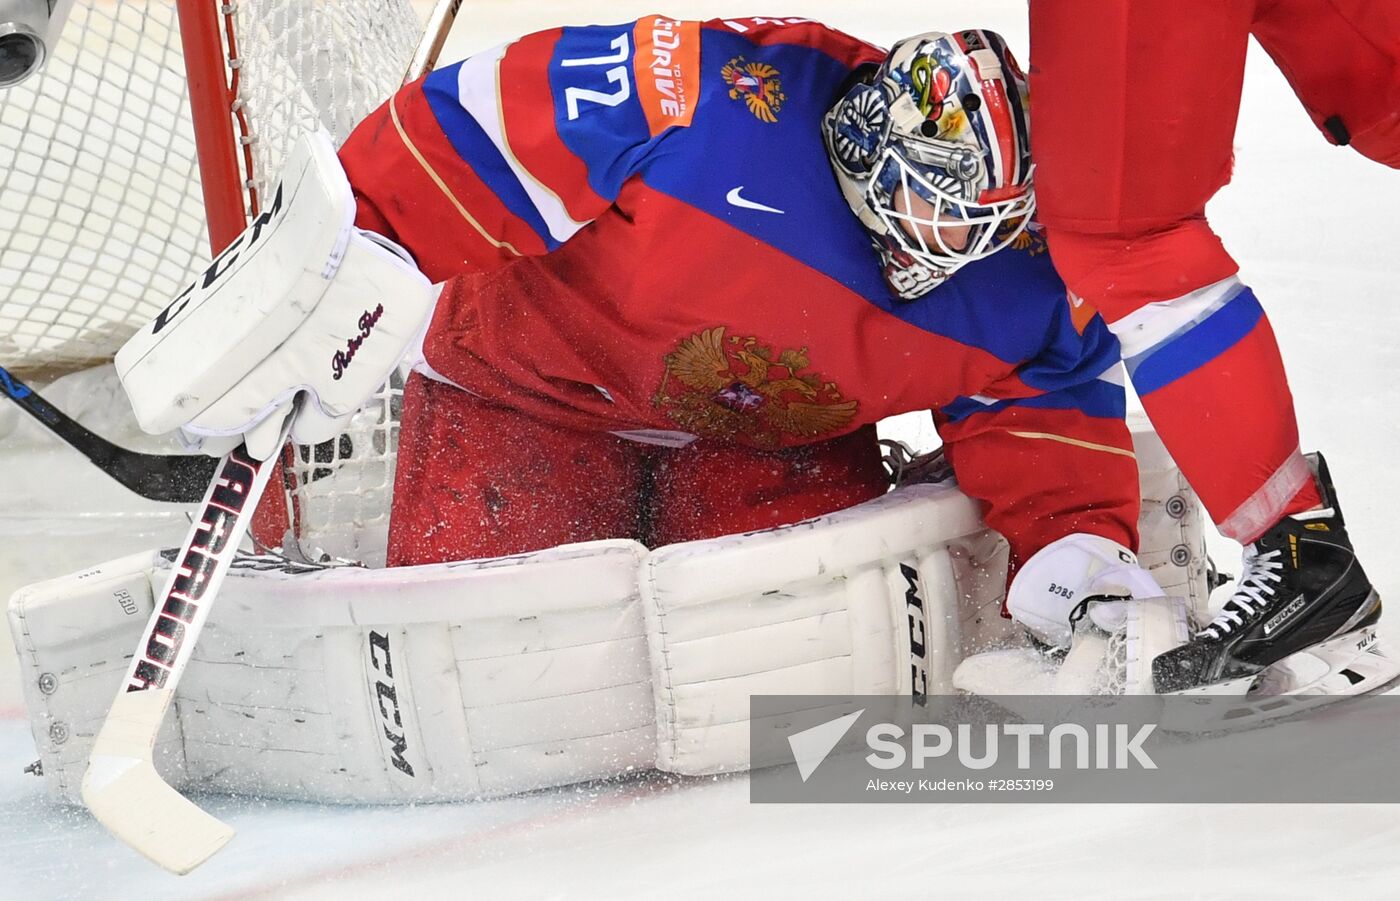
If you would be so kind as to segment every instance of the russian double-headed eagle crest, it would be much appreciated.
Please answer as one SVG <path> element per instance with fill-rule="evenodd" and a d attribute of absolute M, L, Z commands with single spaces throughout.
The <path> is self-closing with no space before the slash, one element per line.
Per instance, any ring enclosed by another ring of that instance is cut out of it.
<path fill-rule="evenodd" d="M 663 356 L 665 370 L 661 384 L 653 398 L 653 405 L 664 410 L 667 416 L 685 430 L 702 436 L 741 440 L 760 447 L 778 447 L 790 443 L 792 438 L 813 439 L 835 433 L 847 426 L 854 418 L 859 402 L 844 399 L 836 384 L 806 370 L 810 363 L 806 348 L 775 353 L 753 337 L 727 336 L 722 325 L 683 338 L 674 351 Z"/>
<path fill-rule="evenodd" d="M 721 73 L 729 88 L 728 96 L 732 99 L 743 99 L 751 113 L 761 121 L 769 123 L 777 123 L 777 115 L 787 98 L 783 92 L 779 72 L 774 66 L 759 62 L 747 62 L 743 56 L 738 56 L 725 63 Z"/>

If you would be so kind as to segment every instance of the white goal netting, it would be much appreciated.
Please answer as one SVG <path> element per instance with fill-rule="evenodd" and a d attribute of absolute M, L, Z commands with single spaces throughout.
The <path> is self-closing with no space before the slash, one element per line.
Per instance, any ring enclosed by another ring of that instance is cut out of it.
<path fill-rule="evenodd" d="M 0 252 L 0 364 L 23 376 L 50 370 L 85 368 L 108 357 L 176 292 L 209 249 L 175 8 L 167 3 L 124 3 L 78 4 L 43 73 L 0 94 L 0 229 L 6 238 Z"/>
<path fill-rule="evenodd" d="M 176 294 L 211 255 L 205 189 L 215 187 L 243 218 L 254 213 L 293 141 L 306 130 L 324 127 L 337 141 L 400 84 L 421 34 L 418 15 L 406 0 L 245 0 L 220 6 L 207 0 L 180 0 L 180 13 L 203 4 L 213 27 L 200 36 L 222 56 L 225 90 L 190 90 L 176 3 L 157 0 L 79 0 L 42 73 L 0 95 L 0 365 L 37 382 L 102 363 Z M 287 483 L 299 536 L 330 553 L 374 560 L 381 557 L 396 437 L 391 407 L 398 392 L 391 389 L 357 419 L 356 431 L 327 447 L 298 449 Z M 236 175 L 210 173 L 208 146 L 197 147 L 191 111 L 213 104 L 213 120 L 228 122 L 228 150 L 237 163 Z"/>

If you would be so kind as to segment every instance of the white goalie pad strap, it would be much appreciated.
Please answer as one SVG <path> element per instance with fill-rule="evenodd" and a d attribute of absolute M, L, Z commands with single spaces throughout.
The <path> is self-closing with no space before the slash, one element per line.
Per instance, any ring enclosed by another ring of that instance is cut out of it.
<path fill-rule="evenodd" d="M 1188 633 L 1185 604 L 1180 598 L 1154 597 L 1114 603 L 1123 611 L 1115 620 L 1117 627 L 1111 633 L 1087 626 L 1077 630 L 1070 651 L 1056 672 L 1052 693 L 1079 695 L 1144 695 L 1156 693 L 1150 663 L 1158 655 L 1187 641 Z"/>
<path fill-rule="evenodd" d="M 161 434 L 179 427 L 199 436 L 236 436 L 253 430 L 301 392 L 307 393 L 292 439 L 307 444 L 331 439 L 417 341 L 437 294 L 403 250 L 384 238 L 353 227 L 356 201 L 327 135 L 302 137 L 293 148 L 269 207 L 209 267 L 116 354 L 116 368 L 143 429 Z"/>
<path fill-rule="evenodd" d="M 642 616 L 635 577 L 645 549 L 633 542 L 615 541 L 563 547 L 512 558 L 380 571 L 346 568 L 290 573 L 235 564 L 182 682 L 155 763 L 170 785 L 315 801 L 373 803 L 473 799 L 583 781 L 652 766 L 655 736 Z M 75 802 L 88 749 L 149 609 L 149 580 L 161 575 L 127 560 L 80 586 L 70 578 L 34 586 L 18 594 L 10 607 L 26 675 L 26 690 L 45 773 L 54 792 Z M 110 609 L 116 592 L 145 593 L 145 611 L 130 617 L 132 629 Z M 94 642 L 87 623 L 103 615 L 115 623 Z M 76 645 L 66 660 L 65 640 Z"/>
<path fill-rule="evenodd" d="M 914 485 L 851 509 L 788 527 L 660 548 L 647 559 L 642 585 L 656 698 L 659 768 L 687 775 L 741 770 L 748 767 L 751 694 L 886 694 L 943 693 L 951 690 L 953 670 L 983 626 L 998 633 L 1007 627 L 999 614 L 1005 579 L 1006 544 L 982 524 L 974 502 L 949 485 Z"/>

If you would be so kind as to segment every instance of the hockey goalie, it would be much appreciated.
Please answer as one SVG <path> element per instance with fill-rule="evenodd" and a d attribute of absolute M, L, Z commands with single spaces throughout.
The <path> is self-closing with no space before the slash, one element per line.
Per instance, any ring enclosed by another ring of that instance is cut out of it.
<path fill-rule="evenodd" d="M 751 694 L 1154 692 L 1152 658 L 1211 628 L 1202 529 L 1194 497 L 1148 434 L 1128 430 L 1117 339 L 1058 280 L 1034 223 L 1026 80 L 1002 38 L 988 31 L 919 34 L 887 52 L 807 20 L 680 21 L 654 16 L 628 24 L 547 30 L 439 70 L 399 91 L 335 152 L 324 139 L 301 143 L 267 212 L 119 353 L 117 367 L 142 427 L 272 457 L 289 416 L 294 441 L 328 441 L 400 362 L 415 368 L 406 388 L 387 569 L 245 557 L 225 584 L 161 738 L 157 762 L 168 781 L 319 800 L 396 801 L 479 797 L 651 768 L 699 774 L 745 768 Z M 170 561 L 143 555 L 20 592 L 11 608 L 45 772 L 57 793 L 71 798 L 129 649 Z M 1289 654 L 1241 654 L 1187 690 L 1327 698 L 1373 689 L 1398 673 L 1373 637 L 1378 608 L 1357 618 L 1310 610 L 1272 639 Z M 891 492 L 874 423 L 913 410 L 932 410 L 955 483 L 903 465 Z M 1257 604 L 1283 603 L 1261 582 L 1243 588 Z"/>

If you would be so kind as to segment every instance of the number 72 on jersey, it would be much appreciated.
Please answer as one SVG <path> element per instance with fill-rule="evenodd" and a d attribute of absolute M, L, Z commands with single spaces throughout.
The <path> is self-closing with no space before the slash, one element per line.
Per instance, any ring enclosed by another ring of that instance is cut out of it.
<path fill-rule="evenodd" d="M 611 92 L 576 86 L 567 86 L 564 92 L 569 121 L 576 120 L 580 114 L 580 104 L 587 102 L 615 108 L 631 96 L 631 86 L 629 70 L 630 43 L 628 33 L 622 33 L 609 44 L 616 52 L 609 55 L 586 58 L 574 58 L 561 60 L 560 67 L 608 67 L 601 74 L 613 88 Z"/>

